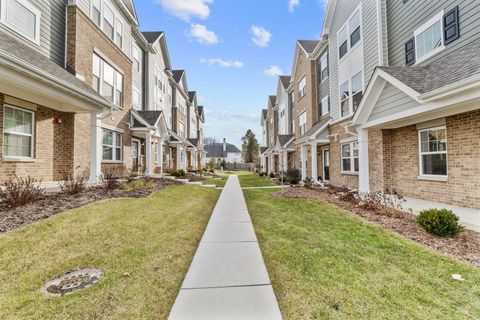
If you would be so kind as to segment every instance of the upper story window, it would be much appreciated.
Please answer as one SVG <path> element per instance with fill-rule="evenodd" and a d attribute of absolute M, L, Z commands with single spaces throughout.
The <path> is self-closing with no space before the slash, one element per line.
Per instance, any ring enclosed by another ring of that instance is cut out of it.
<path fill-rule="evenodd" d="M 360 19 L 360 13 L 361 12 L 357 11 L 350 20 L 350 47 L 354 47 L 360 40 L 361 39 L 360 24 L 361 26 Z"/>
<path fill-rule="evenodd" d="M 349 108 L 350 103 L 349 102 L 350 98 L 349 91 L 349 85 L 348 81 L 347 81 L 340 86 L 340 96 L 341 112 L 341 116 L 343 117 L 349 114 L 350 106 Z"/>
<path fill-rule="evenodd" d="M 355 112 L 360 104 L 363 97 L 362 75 L 362 72 L 358 73 L 352 77 L 351 83 L 352 87 L 352 96 L 353 112 Z"/>
<path fill-rule="evenodd" d="M 350 49 L 352 49 L 357 44 L 361 41 L 361 10 L 357 9 L 337 34 L 337 42 L 339 53 L 339 60 L 346 56 Z"/>
<path fill-rule="evenodd" d="M 102 59 L 98 55 L 94 54 L 93 57 L 93 74 L 92 85 L 93 89 L 103 96 L 107 100 L 113 103 L 118 106 L 123 107 L 123 75 Z"/>
<path fill-rule="evenodd" d="M 345 117 L 350 115 L 354 113 L 357 109 L 360 104 L 363 97 L 363 74 L 364 73 L 360 72 L 355 75 L 348 81 L 344 82 L 340 87 L 340 105 L 341 117 Z"/>
<path fill-rule="evenodd" d="M 329 114 L 330 112 L 329 100 L 329 96 L 325 96 L 321 101 L 319 108 L 319 118 Z"/>
<path fill-rule="evenodd" d="M 34 113 L 28 110 L 22 109 L 15 107 L 4 105 L 3 134 L 3 157 L 24 158 L 32 159 L 34 156 Z"/>
<path fill-rule="evenodd" d="M 305 134 L 306 130 L 307 118 L 307 114 L 308 113 L 304 112 L 299 116 L 299 127 L 300 133 L 301 135 Z"/>
<path fill-rule="evenodd" d="M 179 136 L 183 139 L 185 139 L 185 128 L 184 124 L 180 122 L 178 127 L 179 129 L 179 133 L 178 131 Z"/>
<path fill-rule="evenodd" d="M 106 35 L 112 40 L 114 40 L 114 25 L 115 17 L 113 12 L 106 4 L 105 6 L 104 15 L 103 26 L 103 30 Z"/>
<path fill-rule="evenodd" d="M 132 54 L 133 66 L 135 71 L 140 72 L 141 67 L 140 56 L 140 50 L 136 44 L 133 44 L 132 49 Z"/>
<path fill-rule="evenodd" d="M 40 43 L 40 28 L 41 12 L 35 7 L 25 0 L 3 0 L 1 3 L 1 16 L 0 21 L 10 28 L 24 37 L 38 44 Z"/>
<path fill-rule="evenodd" d="M 116 43 L 118 47 L 122 48 L 123 46 L 123 26 L 122 22 L 118 19 L 116 21 L 116 32 L 115 43 Z"/>
<path fill-rule="evenodd" d="M 434 17 L 428 21 L 414 32 L 415 41 L 416 57 L 416 62 L 418 63 L 434 55 L 445 48 L 444 44 L 443 33 L 443 20 L 444 12 L 442 11 Z"/>
<path fill-rule="evenodd" d="M 422 176 L 447 176 L 447 144 L 446 129 L 445 125 L 440 127 L 427 129 L 419 131 L 420 149 L 420 156 L 421 168 L 420 172 Z"/>
<path fill-rule="evenodd" d="M 112 7 L 108 6 L 105 0 L 91 0 L 90 18 L 104 33 L 110 39 L 119 47 L 122 48 L 124 39 L 124 24 L 121 19 L 119 14 L 116 14 Z"/>
<path fill-rule="evenodd" d="M 299 98 L 301 98 L 305 96 L 306 94 L 306 77 L 304 76 L 300 81 L 298 84 Z"/>
<path fill-rule="evenodd" d="M 164 97 L 165 89 L 163 72 L 155 64 L 154 71 L 154 102 L 155 100 L 156 109 L 159 110 L 164 101 Z"/>
<path fill-rule="evenodd" d="M 339 59 L 343 58 L 347 53 L 348 51 L 347 29 L 345 26 L 339 33 L 338 37 L 339 53 Z"/>
<path fill-rule="evenodd" d="M 328 68 L 328 53 L 324 53 L 320 60 L 320 77 L 321 82 L 325 81 L 328 77 L 329 73 Z"/>
<path fill-rule="evenodd" d="M 91 18 L 96 25 L 99 26 L 101 25 L 101 0 L 93 0 L 92 3 L 92 9 Z"/>
<path fill-rule="evenodd" d="M 140 91 L 137 87 L 133 87 L 132 90 L 132 101 L 134 106 L 140 107 L 141 105 L 141 95 Z"/>

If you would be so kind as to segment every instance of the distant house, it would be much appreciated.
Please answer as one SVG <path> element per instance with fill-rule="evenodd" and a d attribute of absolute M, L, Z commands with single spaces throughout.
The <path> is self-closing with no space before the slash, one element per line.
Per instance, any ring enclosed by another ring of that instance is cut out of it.
<path fill-rule="evenodd" d="M 223 143 L 214 143 L 205 145 L 206 159 L 206 164 L 209 164 L 212 158 L 215 159 L 215 163 L 219 163 L 223 160 L 229 164 L 240 163 L 244 163 L 241 151 L 235 145 L 227 143 L 225 139 Z"/>

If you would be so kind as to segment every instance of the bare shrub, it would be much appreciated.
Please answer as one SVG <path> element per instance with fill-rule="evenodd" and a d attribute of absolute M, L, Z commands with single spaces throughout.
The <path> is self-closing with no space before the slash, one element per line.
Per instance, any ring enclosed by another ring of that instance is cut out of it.
<path fill-rule="evenodd" d="M 374 192 L 367 193 L 363 193 L 359 194 L 360 201 L 359 202 L 359 207 L 366 210 L 376 211 L 377 212 L 387 216 L 394 217 L 398 216 L 398 211 L 402 211 L 403 206 L 406 201 L 404 197 L 393 191 L 392 193 Z"/>
<path fill-rule="evenodd" d="M 113 166 L 109 167 L 108 167 L 103 171 L 102 178 L 102 184 L 105 189 L 110 190 L 118 189 L 120 187 L 122 178 L 124 178 L 126 172 L 125 167 Z"/>
<path fill-rule="evenodd" d="M 1 191 L 1 197 L 4 203 L 9 207 L 16 207 L 25 205 L 33 202 L 41 198 L 45 195 L 45 190 L 38 185 L 42 181 L 36 179 L 29 176 L 25 178 L 18 177 L 16 173 L 14 178 L 5 183 L 4 187 Z"/>
<path fill-rule="evenodd" d="M 59 186 L 61 191 L 67 194 L 72 195 L 83 193 L 87 189 L 88 176 L 88 172 L 86 170 L 78 172 L 75 174 L 64 172 L 62 176 L 63 181 L 59 182 Z"/>

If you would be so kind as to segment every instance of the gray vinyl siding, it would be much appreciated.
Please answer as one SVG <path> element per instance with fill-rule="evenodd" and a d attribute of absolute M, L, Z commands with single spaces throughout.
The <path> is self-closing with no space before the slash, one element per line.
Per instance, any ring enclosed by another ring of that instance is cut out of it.
<path fill-rule="evenodd" d="M 330 94 L 330 74 L 329 77 L 319 84 L 319 104 L 321 101 L 321 99 Z M 328 52 L 328 48 L 326 48 L 320 55 L 318 59 L 317 64 L 317 66 L 320 62 L 321 57 L 327 52 Z M 329 60 L 328 65 L 329 71 L 330 73 L 330 66 L 331 64 Z M 320 75 L 318 75 L 318 76 L 320 80 Z M 327 59 L 330 60 L 330 59 L 331 58 Z"/>
<path fill-rule="evenodd" d="M 144 95 L 143 76 L 145 68 L 144 64 L 145 62 L 145 58 L 144 60 L 145 54 L 144 50 L 142 47 L 134 38 L 131 43 L 135 42 L 137 46 L 140 50 L 141 55 L 140 60 L 140 72 L 138 72 L 133 66 L 132 69 L 132 86 L 139 90 L 140 96 L 140 106 L 143 108 L 147 108 L 144 104 Z M 132 45 L 132 51 L 133 49 L 133 43 Z M 132 93 L 133 95 L 133 91 L 132 89 Z"/>
<path fill-rule="evenodd" d="M 82 10 L 87 16 L 90 16 L 90 0 L 77 0 L 77 4 L 78 8 Z"/>
<path fill-rule="evenodd" d="M 362 38 L 364 54 L 364 88 L 366 88 L 375 68 L 379 63 L 378 36 L 377 11 L 377 6 L 376 1 L 370 0 L 338 0 L 336 6 L 329 34 L 329 39 L 330 89 L 331 113 L 333 121 L 338 120 L 340 116 L 339 107 L 338 62 L 339 58 L 337 40 L 337 33 L 361 2 L 362 4 Z"/>
<path fill-rule="evenodd" d="M 32 42 L 18 34 L 8 27 L 0 23 L 0 29 L 19 40 L 26 43 L 31 47 L 37 50 L 49 58 L 49 59 L 63 67 L 65 62 L 65 30 L 66 26 L 65 21 L 66 6 L 67 0 L 30 0 L 29 2 L 41 12 L 40 29 L 40 46 L 37 44 Z"/>
<path fill-rule="evenodd" d="M 460 38 L 448 45 L 446 49 L 429 59 L 425 60 L 422 64 L 428 64 L 465 45 L 472 41 L 480 38 L 480 18 L 480 6 L 477 0 L 439 0 L 435 1 L 408 1 L 404 4 L 403 1 L 388 1 L 387 8 L 388 18 L 389 52 L 389 60 L 391 65 L 398 66 L 405 66 L 405 55 L 404 46 L 407 41 L 412 38 L 415 30 L 443 9 L 447 12 L 456 6 L 459 5 Z"/>
<path fill-rule="evenodd" d="M 387 83 L 380 96 L 372 112 L 368 121 L 375 120 L 392 114 L 405 111 L 419 106 L 419 104 L 414 100 L 406 94 L 391 84 Z"/>

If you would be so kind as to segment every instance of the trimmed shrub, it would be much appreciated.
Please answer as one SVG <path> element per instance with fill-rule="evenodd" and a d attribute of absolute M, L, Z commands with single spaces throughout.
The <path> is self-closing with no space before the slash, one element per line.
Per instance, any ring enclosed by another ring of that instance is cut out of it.
<path fill-rule="evenodd" d="M 286 172 L 286 181 L 291 184 L 294 185 L 298 184 L 299 183 L 301 178 L 301 174 L 299 170 L 297 169 L 291 169 Z"/>
<path fill-rule="evenodd" d="M 445 209 L 429 209 L 421 211 L 418 217 L 417 216 L 417 221 L 421 227 L 431 234 L 441 237 L 447 237 L 456 236 L 464 230 L 464 227 L 458 223 L 459 219 L 452 211 Z"/>
<path fill-rule="evenodd" d="M 260 172 L 259 175 L 261 177 L 267 176 L 267 173 L 265 172 Z"/>
<path fill-rule="evenodd" d="M 36 179 L 29 176 L 25 178 L 20 178 L 15 175 L 15 178 L 10 180 L 4 184 L 4 190 L 0 190 L 0 195 L 4 203 L 9 207 L 16 207 L 25 205 L 33 202 L 41 198 L 45 195 L 45 190 L 38 185 L 41 181 Z"/>
<path fill-rule="evenodd" d="M 275 179 L 275 175 L 272 171 L 269 175 L 269 177 L 273 179 L 274 177 Z"/>
<path fill-rule="evenodd" d="M 182 169 L 174 171 L 171 174 L 171 176 L 176 177 L 185 177 L 186 174 L 184 170 Z"/>

